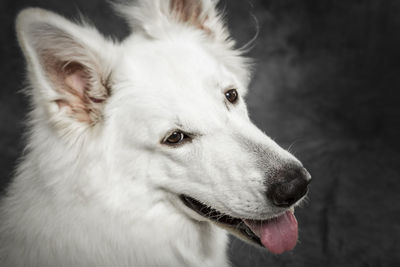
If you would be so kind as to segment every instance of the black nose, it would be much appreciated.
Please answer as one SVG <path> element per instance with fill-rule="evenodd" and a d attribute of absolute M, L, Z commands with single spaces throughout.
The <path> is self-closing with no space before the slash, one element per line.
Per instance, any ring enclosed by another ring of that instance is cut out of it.
<path fill-rule="evenodd" d="M 276 176 L 271 179 L 272 183 L 269 183 L 267 191 L 267 197 L 271 200 L 273 204 L 279 207 L 288 207 L 296 202 L 306 194 L 308 189 L 308 185 L 311 181 L 311 176 L 305 168 L 301 167 L 288 167 L 278 172 Z"/>

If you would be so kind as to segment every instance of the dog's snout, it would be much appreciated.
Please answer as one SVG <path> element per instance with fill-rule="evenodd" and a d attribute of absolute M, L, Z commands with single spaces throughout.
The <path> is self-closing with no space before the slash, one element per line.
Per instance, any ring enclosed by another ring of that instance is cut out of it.
<path fill-rule="evenodd" d="M 268 187 L 267 192 L 267 196 L 270 201 L 275 205 L 279 207 L 288 207 L 295 203 L 300 199 L 306 194 L 308 189 L 308 185 L 311 181 L 311 176 L 305 168 L 301 167 L 291 167 L 283 170 L 279 172 L 276 176 L 272 178 L 272 182 Z"/>

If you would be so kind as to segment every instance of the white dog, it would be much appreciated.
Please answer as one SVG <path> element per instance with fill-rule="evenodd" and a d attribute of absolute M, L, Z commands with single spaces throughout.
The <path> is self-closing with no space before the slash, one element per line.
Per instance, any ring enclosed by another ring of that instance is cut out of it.
<path fill-rule="evenodd" d="M 27 138 L 27 145 L 15 178 L 2 202 L 0 224 L 0 266 L 5 267 L 64 267 L 229 266 L 226 254 L 227 231 L 251 243 L 263 246 L 275 254 L 292 249 L 297 241 L 297 223 L 292 210 L 304 197 L 311 177 L 296 158 L 280 147 L 250 122 L 244 101 L 249 79 L 247 61 L 235 47 L 216 7 L 216 0 L 140 0 L 117 7 L 131 25 L 133 34 L 121 43 L 106 39 L 87 23 L 75 24 L 51 12 L 34 8 L 23 10 L 18 16 L 16 24 L 18 39 L 27 60 L 32 108 L 29 119 L 30 131 Z"/>

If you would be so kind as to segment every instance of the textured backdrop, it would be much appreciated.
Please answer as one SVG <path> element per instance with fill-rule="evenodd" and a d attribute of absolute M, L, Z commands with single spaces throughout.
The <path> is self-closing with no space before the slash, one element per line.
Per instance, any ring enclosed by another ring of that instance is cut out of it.
<path fill-rule="evenodd" d="M 300 227 L 300 242 L 294 251 L 280 256 L 274 256 L 260 249 L 253 248 L 233 238 L 229 251 L 235 266 L 400 266 L 400 147 L 398 138 L 400 134 L 400 2 L 396 0 L 349 0 L 345 1 L 333 0 L 226 0 L 221 2 L 221 7 L 226 6 L 230 30 L 238 42 L 238 46 L 243 45 L 253 37 L 259 26 L 259 35 L 249 55 L 254 58 L 257 66 L 248 100 L 251 117 L 258 125 L 284 147 L 288 148 L 302 160 L 314 177 L 308 203 L 296 212 Z M 18 157 L 23 149 L 22 134 L 24 127 L 23 120 L 27 110 L 27 99 L 19 91 L 24 85 L 24 61 L 15 39 L 13 23 L 16 13 L 25 6 L 38 6 L 52 10 L 71 18 L 77 17 L 77 10 L 89 18 L 105 34 L 121 39 L 128 34 L 127 26 L 111 12 L 106 1 L 92 0 L 54 1 L 48 0 L 0 0 L 0 188 L 4 189 L 9 182 Z"/>

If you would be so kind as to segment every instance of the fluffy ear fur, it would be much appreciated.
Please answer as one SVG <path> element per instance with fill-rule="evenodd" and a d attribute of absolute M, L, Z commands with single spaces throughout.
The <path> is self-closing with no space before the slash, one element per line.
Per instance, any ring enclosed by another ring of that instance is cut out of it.
<path fill-rule="evenodd" d="M 197 29 L 214 40 L 230 43 L 229 34 L 216 7 L 218 0 L 154 0 L 150 1 L 146 0 L 137 0 L 132 3 L 119 3 L 115 4 L 117 11 L 125 17 L 134 31 L 141 31 L 153 38 L 160 38 L 171 33 L 174 29 L 178 31 L 182 30 L 182 27 L 190 27 L 192 30 Z"/>
<path fill-rule="evenodd" d="M 108 83 L 111 60 L 105 57 L 111 54 L 107 49 L 112 49 L 112 44 L 104 39 L 96 30 L 86 25 L 81 26 L 73 23 L 51 12 L 35 8 L 30 8 L 22 11 L 17 17 L 16 26 L 18 39 L 28 63 L 29 76 L 35 108 L 44 108 L 47 119 L 58 128 L 70 131 L 72 127 L 81 126 L 85 127 L 92 126 L 101 120 L 103 106 L 111 92 Z"/>

